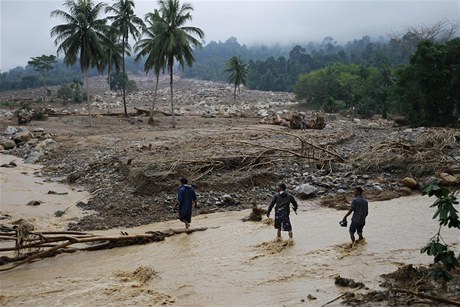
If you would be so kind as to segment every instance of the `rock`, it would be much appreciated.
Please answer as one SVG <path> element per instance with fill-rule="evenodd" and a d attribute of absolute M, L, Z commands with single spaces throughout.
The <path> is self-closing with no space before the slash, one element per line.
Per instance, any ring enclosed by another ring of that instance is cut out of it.
<path fill-rule="evenodd" d="M 408 125 L 408 123 L 407 119 L 403 116 L 395 116 L 394 121 L 394 123 L 398 126 L 403 126 Z"/>
<path fill-rule="evenodd" d="M 253 208 L 249 217 L 243 219 L 244 222 L 249 221 L 261 221 L 262 219 L 262 215 L 267 213 L 267 211 L 268 210 L 257 207 L 257 205 L 253 205 Z"/>
<path fill-rule="evenodd" d="M 42 128 L 36 127 L 38 128 L 34 128 L 32 131 L 36 133 L 43 133 L 45 131 L 44 128 Z"/>
<path fill-rule="evenodd" d="M 416 188 L 418 185 L 417 181 L 414 178 L 410 177 L 405 177 L 402 181 L 402 183 L 403 185 L 412 189 Z"/>
<path fill-rule="evenodd" d="M 1 146 L 6 150 L 12 149 L 16 147 L 16 143 L 12 140 L 3 138 L 0 138 L 0 146 Z"/>
<path fill-rule="evenodd" d="M 398 194 L 402 196 L 408 196 L 412 194 L 412 189 L 410 187 L 404 186 L 405 187 L 400 187 L 397 191 Z"/>
<path fill-rule="evenodd" d="M 29 131 L 25 131 L 23 132 L 17 133 L 13 138 L 13 139 L 16 143 L 16 144 L 24 142 L 27 142 L 33 138 L 35 136 Z"/>
<path fill-rule="evenodd" d="M 303 197 L 307 198 L 313 196 L 317 193 L 317 188 L 309 184 L 302 184 L 298 186 L 295 189 L 296 194 L 300 197 Z"/>
<path fill-rule="evenodd" d="M 460 165 L 454 165 L 449 169 L 450 173 L 455 174 L 460 174 Z"/>
<path fill-rule="evenodd" d="M 17 133 L 18 131 L 15 127 L 9 126 L 5 129 L 5 130 L 3 134 L 6 135 L 13 135 Z"/>
<path fill-rule="evenodd" d="M 17 167 L 17 164 L 13 161 L 12 161 L 7 164 L 0 165 L 0 167 L 11 168 Z"/>
<path fill-rule="evenodd" d="M 356 118 L 352 120 L 354 121 L 352 122 L 356 123 L 360 123 L 362 121 L 360 119 Z"/>
<path fill-rule="evenodd" d="M 31 201 L 30 201 L 25 205 L 30 206 L 39 206 L 41 204 L 40 201 L 33 200 Z"/>
<path fill-rule="evenodd" d="M 458 181 L 459 180 L 455 177 L 447 173 L 440 173 L 437 177 L 439 180 L 441 185 L 445 185 L 447 186 L 456 184 Z"/>

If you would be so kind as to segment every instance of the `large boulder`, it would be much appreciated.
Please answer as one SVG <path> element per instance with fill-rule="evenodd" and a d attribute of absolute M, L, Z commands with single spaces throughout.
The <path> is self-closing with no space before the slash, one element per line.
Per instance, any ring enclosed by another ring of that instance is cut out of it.
<path fill-rule="evenodd" d="M 402 183 L 403 185 L 412 189 L 415 189 L 418 185 L 417 181 L 414 178 L 410 177 L 405 177 L 402 181 Z"/>
<path fill-rule="evenodd" d="M 441 185 L 449 186 L 451 185 L 455 185 L 458 181 L 458 179 L 454 176 L 451 175 L 447 173 L 441 173 L 436 177 L 438 178 Z"/>
<path fill-rule="evenodd" d="M 1 146 L 6 150 L 12 149 L 16 147 L 16 143 L 13 140 L 4 138 L 0 138 L 0 146 Z"/>
<path fill-rule="evenodd" d="M 24 132 L 17 133 L 13 138 L 16 144 L 21 143 L 25 143 L 31 140 L 35 136 L 29 131 L 22 131 Z"/>
<path fill-rule="evenodd" d="M 296 195 L 302 198 L 307 198 L 315 196 L 318 190 L 317 188 L 309 184 L 301 184 L 296 187 L 295 190 Z"/>
<path fill-rule="evenodd" d="M 8 126 L 5 130 L 3 134 L 6 135 L 15 135 L 18 131 L 18 129 L 14 127 L 10 126 Z"/>

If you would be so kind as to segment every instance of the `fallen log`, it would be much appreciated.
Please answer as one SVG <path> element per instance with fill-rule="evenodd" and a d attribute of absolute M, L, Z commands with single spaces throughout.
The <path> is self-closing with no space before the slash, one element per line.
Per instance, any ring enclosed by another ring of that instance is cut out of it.
<path fill-rule="evenodd" d="M 0 265 L 11 264 L 8 267 L 0 268 L 0 272 L 10 270 L 22 265 L 38 259 L 53 256 L 60 253 L 72 253 L 76 251 L 89 251 L 119 247 L 131 245 L 145 244 L 153 242 L 163 241 L 167 237 L 183 233 L 190 234 L 197 231 L 204 231 L 208 229 L 208 227 L 183 229 L 170 229 L 162 231 L 149 231 L 144 234 L 138 234 L 130 235 L 124 234 L 121 236 L 101 236 L 84 233 L 74 232 L 49 232 L 35 233 L 40 236 L 40 240 L 28 240 L 33 243 L 21 246 L 21 248 L 30 250 L 32 248 L 39 250 L 50 247 L 49 249 L 35 253 L 31 255 L 24 255 L 11 258 L 6 256 L 0 257 Z M 10 247 L 6 248 L 1 248 L 0 252 L 5 251 L 17 251 L 19 247 Z M 96 243 L 91 246 L 79 247 L 69 246 L 75 244 L 87 244 L 90 243 Z M 57 234 L 57 236 L 48 237 L 43 233 L 50 233 Z M 49 243 L 57 243 L 54 245 Z M 12 239 L 10 236 L 8 239 Z M 56 244 L 60 242 L 64 243 Z"/>
<path fill-rule="evenodd" d="M 35 259 L 42 258 L 52 253 L 57 251 L 59 249 L 64 248 L 74 243 L 70 242 L 66 242 L 62 244 L 61 244 L 50 249 L 33 255 L 21 261 L 17 262 L 16 261 L 13 265 L 6 268 L 0 268 L 0 272 L 3 271 L 7 271 L 15 268 L 19 266 L 30 262 Z"/>

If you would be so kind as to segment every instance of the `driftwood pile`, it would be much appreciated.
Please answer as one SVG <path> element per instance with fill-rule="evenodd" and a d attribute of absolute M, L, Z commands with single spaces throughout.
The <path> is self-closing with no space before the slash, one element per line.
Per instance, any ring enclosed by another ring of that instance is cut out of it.
<path fill-rule="evenodd" d="M 0 225 L 0 271 L 7 271 L 15 268 L 21 265 L 63 253 L 72 253 L 78 251 L 90 251 L 134 245 L 140 245 L 149 243 L 162 241 L 166 238 L 178 234 L 186 233 L 189 234 L 194 232 L 207 230 L 207 228 L 179 229 L 170 229 L 162 231 L 149 231 L 142 234 L 137 234 L 131 235 L 122 231 L 120 236 L 107 236 L 95 235 L 90 233 L 73 231 L 53 231 L 41 232 L 33 231 L 33 225 L 22 219 L 12 223 L 15 226 L 10 226 Z"/>
<path fill-rule="evenodd" d="M 460 142 L 460 135 L 457 131 L 447 130 L 434 130 L 429 133 L 420 135 L 415 140 L 409 141 L 405 140 L 395 141 L 385 141 L 375 145 L 370 148 L 355 159 L 354 164 L 364 171 L 404 170 L 415 175 L 421 175 L 433 173 L 437 171 L 448 169 L 453 165 L 458 164 L 458 161 L 455 161 L 444 152 L 446 149 L 455 147 Z"/>

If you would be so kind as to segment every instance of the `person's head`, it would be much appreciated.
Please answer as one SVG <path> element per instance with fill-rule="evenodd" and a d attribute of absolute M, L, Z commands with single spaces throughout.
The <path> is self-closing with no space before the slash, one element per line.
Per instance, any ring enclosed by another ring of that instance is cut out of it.
<path fill-rule="evenodd" d="M 362 188 L 358 186 L 358 187 L 355 188 L 355 194 L 356 196 L 361 195 L 362 195 L 363 191 L 363 190 Z"/>
<path fill-rule="evenodd" d="M 287 187 L 286 188 L 286 184 L 282 183 L 281 182 L 278 186 L 278 191 L 285 191 Z"/>
<path fill-rule="evenodd" d="M 184 185 L 188 184 L 188 179 L 184 178 L 181 178 L 180 181 L 180 183 Z"/>

